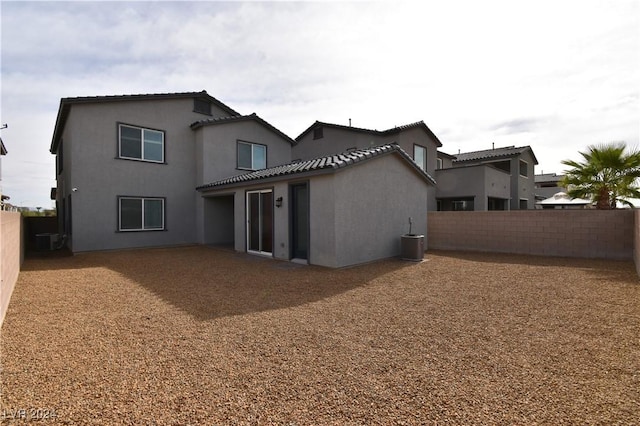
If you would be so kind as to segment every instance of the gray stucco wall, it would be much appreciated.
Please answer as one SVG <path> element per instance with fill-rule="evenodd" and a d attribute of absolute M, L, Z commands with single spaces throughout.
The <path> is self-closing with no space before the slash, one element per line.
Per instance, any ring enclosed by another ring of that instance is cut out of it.
<path fill-rule="evenodd" d="M 237 142 L 241 141 L 259 144 L 267 146 L 267 168 L 291 162 L 291 144 L 255 121 L 239 121 L 201 127 L 195 130 L 198 164 L 198 185 L 209 183 L 232 176 L 249 172 L 249 170 L 237 168 Z"/>
<path fill-rule="evenodd" d="M 335 174 L 328 175 L 314 176 L 310 182 L 309 194 L 310 206 L 310 236 L 309 263 L 329 267 L 337 267 L 336 256 L 336 212 L 337 208 L 335 202 Z"/>
<path fill-rule="evenodd" d="M 336 241 L 336 267 L 342 267 L 400 255 L 400 236 L 409 232 L 409 217 L 413 218 L 412 233 L 425 235 L 426 242 L 427 183 L 411 170 L 395 155 L 386 155 L 364 163 L 358 167 L 347 169 L 335 175 Z"/>
<path fill-rule="evenodd" d="M 292 154 L 293 159 L 307 160 L 324 156 L 343 152 L 351 148 L 367 148 L 384 143 L 380 137 L 375 134 L 324 126 L 323 129 L 323 138 L 313 140 L 313 131 L 308 133 L 293 147 Z"/>
<path fill-rule="evenodd" d="M 437 142 L 433 139 L 421 128 L 409 128 L 393 134 L 385 135 L 379 135 L 358 130 L 351 130 L 324 126 L 323 131 L 323 138 L 314 140 L 313 132 L 309 132 L 292 150 L 292 158 L 305 160 L 343 152 L 351 148 L 357 148 L 362 149 L 389 143 L 396 143 L 413 158 L 414 154 L 414 145 L 419 145 L 426 148 L 427 154 L 427 174 L 434 176 L 437 165 Z M 426 189 L 429 210 L 436 210 L 436 192 L 434 187 L 430 186 Z"/>
<path fill-rule="evenodd" d="M 527 209 L 535 209 L 535 166 L 530 151 L 526 150 L 519 158 L 512 159 L 512 178 L 515 184 L 516 183 L 511 206 L 513 210 L 519 209 L 519 199 L 527 199 Z M 528 177 L 523 177 L 519 175 L 519 160 L 522 160 L 526 162 L 528 166 Z"/>
<path fill-rule="evenodd" d="M 239 121 L 206 126 L 196 129 L 194 133 L 195 147 L 196 183 L 194 187 L 237 175 L 247 173 L 251 171 L 237 168 L 237 142 L 241 141 L 261 144 L 267 146 L 267 168 L 291 162 L 291 143 L 254 121 Z M 205 222 L 209 220 L 203 216 L 202 200 L 199 196 L 195 205 L 195 216 L 197 235 L 202 236 L 205 231 Z"/>
<path fill-rule="evenodd" d="M 428 184 L 396 154 L 389 154 L 360 163 L 333 173 L 248 185 L 226 190 L 226 194 L 234 192 L 234 247 L 236 251 L 246 252 L 246 193 L 252 190 L 272 189 L 274 200 L 283 197 L 283 207 L 274 207 L 274 237 L 273 258 L 290 260 L 290 209 L 289 188 L 292 183 L 305 182 L 309 183 L 310 223 L 309 263 L 329 267 L 342 267 L 400 255 L 400 236 L 409 231 L 408 217 L 413 217 L 412 232 L 418 234 L 426 234 L 427 193 L 426 188 Z M 211 226 L 225 226 L 224 221 L 218 221 L 214 213 L 206 213 L 205 231 Z M 225 190 L 206 192 L 206 196 L 225 194 Z M 212 201 L 205 197 L 204 204 Z"/>
<path fill-rule="evenodd" d="M 207 244 L 222 245 L 233 244 L 235 236 L 234 231 L 235 219 L 235 204 L 234 200 L 235 194 L 231 193 L 215 197 L 212 197 L 203 199 L 204 220 L 203 233 L 203 239 L 202 243 Z"/>
<path fill-rule="evenodd" d="M 193 99 L 167 99 L 148 101 L 133 101 L 73 104 L 65 127 L 63 138 L 65 167 L 59 180 L 61 184 L 60 198 L 72 193 L 73 202 L 72 223 L 73 231 L 71 243 L 73 251 L 83 251 L 152 246 L 187 244 L 196 242 L 196 232 L 194 215 L 196 195 L 196 177 L 194 135 L 189 126 L 194 121 L 210 117 L 193 112 Z M 129 232 L 118 232 L 118 196 L 165 197 L 165 231 Z M 127 124 L 165 131 L 165 164 L 118 159 L 118 123 Z M 228 115 L 212 106 L 214 116 Z M 77 192 L 70 192 L 74 187 L 78 188 Z"/>
<path fill-rule="evenodd" d="M 474 209 L 478 211 L 483 211 L 488 209 L 488 197 L 492 197 L 506 199 L 510 199 L 510 182 L 511 178 L 510 174 L 487 165 L 477 165 L 471 166 L 442 169 L 435 171 L 435 178 L 437 182 L 436 198 L 453 198 L 474 197 Z"/>

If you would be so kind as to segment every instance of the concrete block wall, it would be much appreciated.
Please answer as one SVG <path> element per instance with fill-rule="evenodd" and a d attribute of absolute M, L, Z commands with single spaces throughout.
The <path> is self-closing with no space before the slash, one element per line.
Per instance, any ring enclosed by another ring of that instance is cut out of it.
<path fill-rule="evenodd" d="M 639 276 L 640 276 L 640 210 L 634 210 L 634 216 L 635 216 L 633 237 L 634 241 L 634 253 L 633 251 L 635 265 Z"/>
<path fill-rule="evenodd" d="M 17 212 L 0 211 L 0 275 L 1 279 L 0 284 L 0 328 L 6 314 L 12 292 L 18 277 L 21 265 L 24 259 L 23 240 L 23 222 L 21 214 Z"/>
<path fill-rule="evenodd" d="M 465 250 L 527 254 L 551 256 L 631 260 L 634 256 L 634 236 L 640 240 L 634 218 L 639 215 L 633 210 L 524 210 L 520 211 L 458 212 L 428 212 L 428 224 L 427 244 L 430 249 Z M 635 253 L 637 266 L 639 254 Z"/>

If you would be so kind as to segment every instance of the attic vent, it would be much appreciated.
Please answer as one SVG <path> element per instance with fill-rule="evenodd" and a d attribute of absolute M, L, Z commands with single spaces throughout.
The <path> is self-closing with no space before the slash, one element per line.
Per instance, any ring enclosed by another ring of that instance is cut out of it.
<path fill-rule="evenodd" d="M 313 138 L 314 140 L 323 138 L 323 127 L 318 127 L 314 129 L 313 134 Z"/>
<path fill-rule="evenodd" d="M 211 105 L 207 100 L 203 99 L 194 99 L 194 112 L 195 112 L 207 115 L 211 115 Z"/>

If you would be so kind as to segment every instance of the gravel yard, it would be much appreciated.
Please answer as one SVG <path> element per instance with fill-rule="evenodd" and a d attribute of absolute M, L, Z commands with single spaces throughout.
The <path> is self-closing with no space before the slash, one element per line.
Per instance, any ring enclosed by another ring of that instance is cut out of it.
<path fill-rule="evenodd" d="M 190 247 L 81 254 L 71 257 L 26 259 L 1 332 L 1 379 L 2 415 L 6 423 L 19 416 L 43 424 L 259 424 L 309 425 L 380 424 L 637 424 L 640 418 L 640 284 L 633 263 L 455 252 L 428 252 L 422 264 L 392 260 L 341 270 L 299 265 L 206 247 Z"/>

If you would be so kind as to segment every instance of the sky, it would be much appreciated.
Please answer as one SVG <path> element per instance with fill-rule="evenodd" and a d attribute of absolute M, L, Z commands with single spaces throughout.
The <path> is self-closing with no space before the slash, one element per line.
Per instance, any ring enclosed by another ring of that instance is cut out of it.
<path fill-rule="evenodd" d="M 636 0 L 528 0 L 510 1 L 482 0 L 343 2 L 185 2 L 92 2 L 0 1 L 1 42 L 0 123 L 9 125 L 0 134 L 9 154 L 2 158 L 2 190 L 14 205 L 51 208 L 50 187 L 56 187 L 54 157 L 49 150 L 61 97 L 205 91 L 242 114 L 256 114 L 294 139 L 316 120 L 379 130 L 423 120 L 443 144 L 441 150 L 450 154 L 507 146 L 531 146 L 537 158 L 536 173 L 563 173 L 562 159 L 575 159 L 591 145 L 619 141 L 638 148 L 640 136 L 640 3 Z"/>

